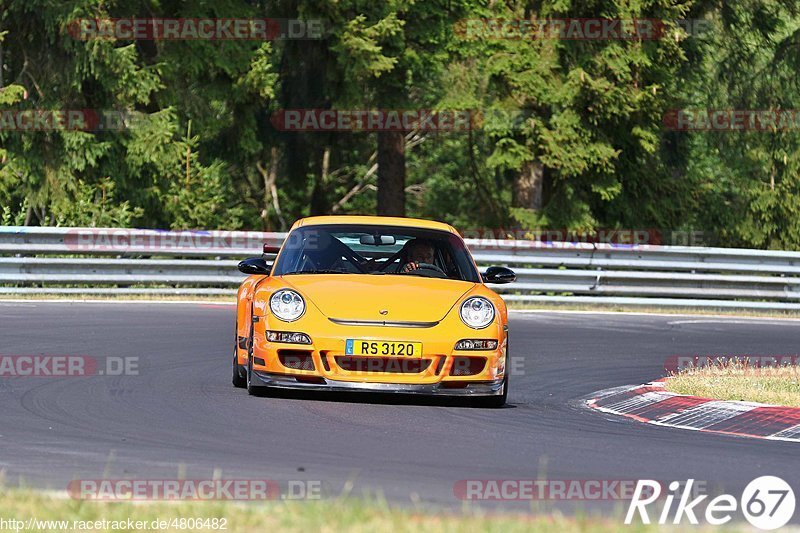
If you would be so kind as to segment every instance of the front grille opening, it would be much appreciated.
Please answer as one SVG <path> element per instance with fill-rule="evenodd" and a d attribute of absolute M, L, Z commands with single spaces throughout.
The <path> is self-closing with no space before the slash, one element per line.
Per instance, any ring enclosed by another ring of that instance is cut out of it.
<path fill-rule="evenodd" d="M 336 363 L 341 369 L 351 372 L 380 373 L 411 374 L 417 374 L 425 371 L 431 365 L 431 359 L 390 358 L 378 357 L 344 356 L 337 356 L 335 359 Z"/>
<path fill-rule="evenodd" d="M 325 371 L 330 372 L 330 365 L 328 361 L 327 356 L 329 352 L 327 351 L 321 351 L 320 354 L 321 361 L 323 368 L 324 366 Z"/>
<path fill-rule="evenodd" d="M 450 376 L 468 376 L 480 374 L 485 368 L 487 359 L 484 357 L 460 357 L 453 357 L 453 362 L 450 371 Z"/>
<path fill-rule="evenodd" d="M 315 365 L 310 351 L 300 350 L 288 350 L 278 350 L 278 358 L 280 363 L 286 368 L 296 370 L 304 370 L 311 371 L 315 370 Z"/>
<path fill-rule="evenodd" d="M 446 361 L 446 357 L 444 356 L 440 356 L 435 371 L 435 375 L 440 375 Z"/>
<path fill-rule="evenodd" d="M 301 383 L 318 384 L 325 384 L 327 383 L 325 379 L 320 377 L 314 376 L 296 376 L 295 378 L 297 382 Z"/>

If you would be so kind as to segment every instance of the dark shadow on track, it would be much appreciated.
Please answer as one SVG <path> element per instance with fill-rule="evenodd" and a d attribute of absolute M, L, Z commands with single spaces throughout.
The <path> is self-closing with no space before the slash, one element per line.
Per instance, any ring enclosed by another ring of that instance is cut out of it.
<path fill-rule="evenodd" d="M 279 389 L 258 390 L 256 396 L 264 398 L 273 398 L 307 400 L 338 403 L 371 404 L 382 405 L 404 405 L 450 407 L 473 409 L 492 409 L 477 405 L 476 398 L 421 396 L 411 394 L 393 393 L 306 391 Z M 513 404 L 508 403 L 498 409 L 512 409 L 517 407 Z"/>

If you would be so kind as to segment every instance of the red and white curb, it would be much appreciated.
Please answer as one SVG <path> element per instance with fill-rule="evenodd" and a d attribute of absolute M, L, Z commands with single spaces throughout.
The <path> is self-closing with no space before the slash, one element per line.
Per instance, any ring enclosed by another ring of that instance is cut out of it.
<path fill-rule="evenodd" d="M 622 416 L 654 425 L 731 435 L 795 442 L 800 442 L 800 408 L 767 405 L 753 402 L 716 400 L 678 394 L 664 390 L 665 382 L 661 380 L 637 386 L 625 386 L 598 392 L 585 402 L 588 407 L 603 412 Z"/>

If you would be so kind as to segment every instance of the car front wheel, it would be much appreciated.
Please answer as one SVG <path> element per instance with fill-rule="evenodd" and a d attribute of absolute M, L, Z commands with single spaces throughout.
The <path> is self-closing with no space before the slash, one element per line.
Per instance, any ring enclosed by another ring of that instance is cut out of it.
<path fill-rule="evenodd" d="M 238 325 L 234 331 L 234 346 L 233 351 L 232 374 L 232 385 L 237 388 L 242 388 L 246 387 L 246 378 L 244 375 L 244 368 L 238 364 L 237 348 L 238 340 Z"/>
<path fill-rule="evenodd" d="M 509 377 L 508 376 L 508 372 L 506 372 L 502 386 L 502 394 L 494 396 L 477 397 L 472 399 L 472 406 L 482 408 L 499 408 L 504 406 L 507 402 Z"/>
<path fill-rule="evenodd" d="M 233 359 L 232 380 L 232 384 L 237 388 L 245 388 L 247 384 L 246 377 L 243 376 L 241 367 L 238 363 L 238 359 L 235 346 L 234 349 Z"/>

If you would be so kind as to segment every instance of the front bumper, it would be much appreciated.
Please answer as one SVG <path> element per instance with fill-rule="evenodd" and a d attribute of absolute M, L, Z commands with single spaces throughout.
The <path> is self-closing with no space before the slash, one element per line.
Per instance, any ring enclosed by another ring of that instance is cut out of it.
<path fill-rule="evenodd" d="M 503 394 L 503 379 L 486 382 L 473 382 L 467 383 L 462 387 L 455 388 L 447 386 L 447 382 L 441 382 L 429 384 L 388 383 L 344 381 L 321 378 L 321 382 L 312 382 L 298 381 L 295 376 L 284 374 L 276 374 L 257 371 L 253 371 L 251 378 L 251 387 L 314 391 L 347 392 L 359 392 L 413 394 L 433 396 L 475 397 L 482 396 L 497 396 Z"/>
<path fill-rule="evenodd" d="M 309 305 L 304 316 L 295 322 L 285 323 L 270 315 L 258 315 L 253 323 L 250 355 L 253 359 L 248 362 L 248 350 L 238 348 L 238 364 L 251 364 L 253 373 L 252 384 L 256 386 L 302 390 L 394 392 L 427 395 L 458 396 L 490 396 L 502 394 L 502 381 L 505 375 L 507 343 L 507 327 L 499 320 L 483 330 L 475 330 L 463 324 L 457 314 L 451 313 L 435 325 L 411 327 L 373 324 L 362 321 L 358 324 L 331 319 L 322 315 L 313 305 Z M 362 357 L 346 355 L 346 339 L 423 343 L 423 353 L 418 357 Z M 267 330 L 300 332 L 310 336 L 311 344 L 290 344 L 267 340 Z M 493 350 L 454 350 L 457 340 L 468 338 L 498 339 L 499 346 Z"/>

